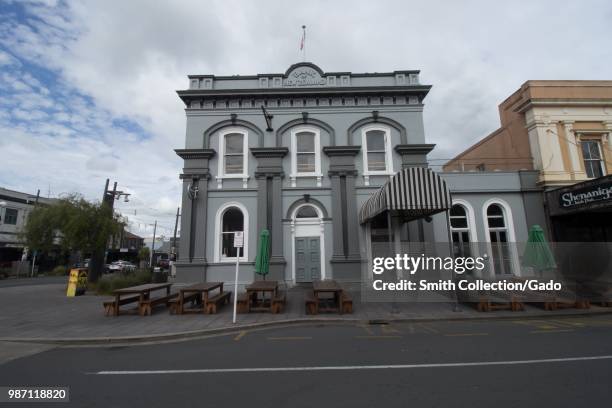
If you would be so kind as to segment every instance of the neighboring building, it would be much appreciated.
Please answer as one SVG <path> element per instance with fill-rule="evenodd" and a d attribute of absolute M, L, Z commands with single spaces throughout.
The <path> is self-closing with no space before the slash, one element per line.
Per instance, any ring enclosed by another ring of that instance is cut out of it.
<path fill-rule="evenodd" d="M 50 204 L 56 200 L 41 197 L 21 192 L 11 190 L 0 187 L 0 263 L 4 264 L 14 261 L 21 260 L 25 245 L 18 235 L 22 232 L 27 220 L 29 212 L 33 209 L 37 201 L 41 204 Z"/>
<path fill-rule="evenodd" d="M 534 169 L 540 172 L 538 183 L 544 187 L 563 186 L 612 173 L 612 151 L 610 145 L 610 135 L 612 131 L 612 81 L 527 81 L 499 106 L 502 127 L 452 159 L 444 167 L 444 171 L 499 170 L 515 170 Z"/>
<path fill-rule="evenodd" d="M 547 222 L 550 239 L 562 241 L 610 241 L 612 237 L 612 193 L 610 189 L 610 178 L 604 176 L 612 174 L 612 81 L 526 81 L 521 88 L 505 100 L 499 108 L 502 127 L 451 160 L 443 167 L 445 171 L 491 171 L 533 169 L 539 173 L 537 183 L 546 193 L 546 205 L 550 218 Z M 562 197 L 590 193 L 596 196 L 592 199 L 584 196 L 576 201 L 573 197 L 565 201 Z"/>
<path fill-rule="evenodd" d="M 125 248 L 131 251 L 139 251 L 144 245 L 144 238 L 132 233 L 128 231 L 124 231 L 121 238 L 121 248 Z"/>
<path fill-rule="evenodd" d="M 254 280 L 254 262 L 260 230 L 269 229 L 271 236 L 271 262 L 269 278 L 297 284 L 328 278 L 344 281 L 360 281 L 363 268 L 371 262 L 374 244 L 395 236 L 398 243 L 425 242 L 449 243 L 444 212 L 453 205 L 447 184 L 460 192 L 450 221 L 458 219 L 461 208 L 471 209 L 470 223 L 482 224 L 482 229 L 470 235 L 461 234 L 462 222 L 458 221 L 455 237 L 477 240 L 478 236 L 493 237 L 501 241 L 526 240 L 529 223 L 525 215 L 526 208 L 542 208 L 534 173 L 522 172 L 474 176 L 470 174 L 436 174 L 428 169 L 426 156 L 435 146 L 426 143 L 423 125 L 423 102 L 431 87 L 419 83 L 419 71 L 414 70 L 367 74 L 344 72 L 324 72 L 312 63 L 297 63 L 284 73 L 243 76 L 190 75 L 189 89 L 177 92 L 187 108 L 186 147 L 175 151 L 184 161 L 180 251 L 176 266 L 178 282 L 233 280 L 236 255 L 240 256 L 240 285 Z M 232 244 L 235 231 L 244 231 L 244 247 L 239 254 Z"/>

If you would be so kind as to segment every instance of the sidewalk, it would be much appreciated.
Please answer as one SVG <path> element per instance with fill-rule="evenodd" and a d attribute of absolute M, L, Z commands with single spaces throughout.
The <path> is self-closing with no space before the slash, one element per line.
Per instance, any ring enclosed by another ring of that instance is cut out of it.
<path fill-rule="evenodd" d="M 0 296 L 3 305 L 0 314 L 0 341 L 18 341 L 63 343 L 67 344 L 163 340 L 225 332 L 276 324 L 329 322 L 364 323 L 374 320 L 403 321 L 421 321 L 442 320 L 555 317 L 555 316 L 612 313 L 612 308 L 602 308 L 595 306 L 588 310 L 567 309 L 552 312 L 529 306 L 522 312 L 500 311 L 482 313 L 467 305 L 460 305 L 460 311 L 454 312 L 452 304 L 426 303 L 398 304 L 398 313 L 392 313 L 391 305 L 375 303 L 360 304 L 358 293 L 353 294 L 354 313 L 349 315 L 325 314 L 314 316 L 306 315 L 304 309 L 304 289 L 294 288 L 288 294 L 288 304 L 284 314 L 260 313 L 238 314 L 236 326 L 232 324 L 232 306 L 224 306 L 217 315 L 190 314 L 186 315 L 171 315 L 163 305 L 155 309 L 152 316 L 124 315 L 116 317 L 106 317 L 101 303 L 109 297 L 90 295 L 71 298 L 65 297 L 65 284 L 46 284 L 8 287 L 0 287 Z"/>

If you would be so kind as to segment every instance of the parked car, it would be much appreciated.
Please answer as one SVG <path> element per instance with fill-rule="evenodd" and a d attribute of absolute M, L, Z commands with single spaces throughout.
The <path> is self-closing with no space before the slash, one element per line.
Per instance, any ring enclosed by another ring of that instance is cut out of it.
<path fill-rule="evenodd" d="M 110 273 L 117 272 L 131 272 L 136 270 L 136 265 L 133 264 L 129 262 L 121 260 L 118 260 L 108 265 L 108 269 Z"/>

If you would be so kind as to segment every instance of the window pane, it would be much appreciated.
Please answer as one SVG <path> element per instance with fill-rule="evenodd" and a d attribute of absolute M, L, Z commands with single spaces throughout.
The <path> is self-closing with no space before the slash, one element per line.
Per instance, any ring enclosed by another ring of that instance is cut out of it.
<path fill-rule="evenodd" d="M 503 216 L 503 214 L 502 210 L 500 206 L 496 204 L 493 204 L 489 206 L 487 210 L 487 215 L 490 216 Z"/>
<path fill-rule="evenodd" d="M 386 169 L 385 158 L 385 153 L 368 153 L 368 170 L 371 171 L 385 171 Z"/>
<path fill-rule="evenodd" d="M 297 153 L 297 169 L 298 173 L 315 172 L 315 153 Z"/>
<path fill-rule="evenodd" d="M 243 174 L 243 158 L 242 154 L 237 156 L 225 156 L 225 174 Z"/>
<path fill-rule="evenodd" d="M 225 135 L 225 154 L 243 154 L 243 135 L 241 134 L 234 133 Z"/>
<path fill-rule="evenodd" d="M 599 147 L 599 143 L 595 141 L 593 141 L 589 143 L 589 146 L 592 160 L 593 159 L 601 159 L 600 151 Z"/>
<path fill-rule="evenodd" d="M 223 215 L 222 224 L 222 232 L 239 231 L 243 231 L 243 214 L 239 209 L 235 208 L 227 209 Z"/>
<path fill-rule="evenodd" d="M 17 222 L 18 210 L 9 208 L 5 208 L 5 215 L 4 222 L 5 224 L 16 225 Z"/>
<path fill-rule="evenodd" d="M 222 236 L 222 256 L 227 257 L 236 257 L 238 248 L 233 247 L 234 234 L 232 233 L 223 233 Z M 241 256 L 242 254 L 242 249 L 241 251 Z"/>
<path fill-rule="evenodd" d="M 461 216 L 465 217 L 466 216 L 466 212 L 463 206 L 459 205 L 453 205 L 451 209 L 450 214 L 451 218 L 453 216 Z"/>
<path fill-rule="evenodd" d="M 315 134 L 311 132 L 300 132 L 296 134 L 297 144 L 297 152 L 315 152 Z"/>
<path fill-rule="evenodd" d="M 451 217 L 450 221 L 451 223 L 451 227 L 454 228 L 467 228 L 467 218 L 465 217 Z"/>
<path fill-rule="evenodd" d="M 385 132 L 378 130 L 371 130 L 366 133 L 366 137 L 367 149 L 369 151 L 385 151 L 385 145 L 384 138 Z"/>
<path fill-rule="evenodd" d="M 299 209 L 296 215 L 296 218 L 317 218 L 318 216 L 317 212 L 316 211 L 313 207 L 308 205 L 309 206 L 304 206 Z"/>
<path fill-rule="evenodd" d="M 488 217 L 489 228 L 504 228 L 505 226 L 503 217 Z"/>

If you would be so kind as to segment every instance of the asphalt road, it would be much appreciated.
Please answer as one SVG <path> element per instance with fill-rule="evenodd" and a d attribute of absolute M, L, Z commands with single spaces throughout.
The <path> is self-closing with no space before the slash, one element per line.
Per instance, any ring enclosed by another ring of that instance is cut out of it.
<path fill-rule="evenodd" d="M 42 276 L 38 277 L 33 277 L 9 278 L 0 280 L 0 288 L 8 287 L 40 285 L 51 284 L 66 283 L 67 285 L 68 280 L 68 276 Z"/>
<path fill-rule="evenodd" d="M 135 346 L 42 349 L 33 351 L 21 350 L 24 356 L 0 364 L 0 386 L 69 386 L 71 403 L 49 406 L 108 407 L 188 407 L 192 406 L 319 407 L 555 407 L 610 406 L 612 398 L 612 315 L 596 317 L 580 317 L 539 320 L 513 320 L 411 323 L 387 325 L 299 326 L 245 332 L 182 342 Z M 31 404 L 12 404 L 21 408 Z"/>

